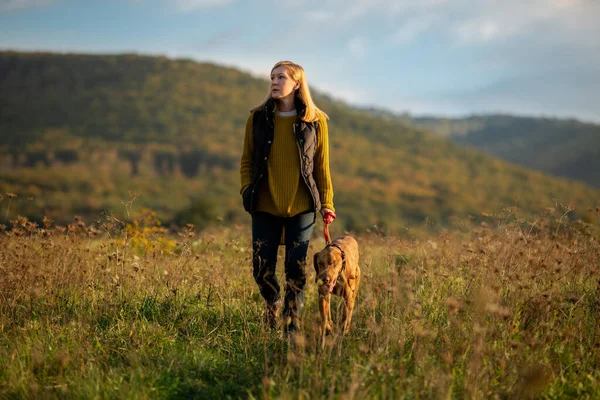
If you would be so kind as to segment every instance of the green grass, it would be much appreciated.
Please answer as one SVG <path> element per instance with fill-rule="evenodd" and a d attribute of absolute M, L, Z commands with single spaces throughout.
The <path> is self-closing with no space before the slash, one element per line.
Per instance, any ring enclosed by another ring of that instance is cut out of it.
<path fill-rule="evenodd" d="M 251 274 L 250 240 L 247 228 L 221 228 L 197 234 L 189 229 L 171 237 L 176 243 L 175 250 L 143 247 L 158 242 L 159 231 L 139 231 L 145 240 L 136 242 L 110 224 L 98 226 L 96 235 L 82 223 L 41 229 L 20 218 L 0 235 L 0 398 L 309 398 L 444 398 L 599 398 L 600 325 L 599 320 L 600 225 L 574 222 L 550 212 L 531 222 L 507 216 L 489 217 L 488 224 L 468 227 L 460 232 L 440 232 L 415 240 L 367 235 L 358 236 L 363 275 L 351 333 L 343 338 L 333 335 L 321 346 L 317 325 L 319 319 L 313 267 L 308 265 L 309 282 L 301 336 L 293 347 L 279 333 L 265 330 L 261 323 L 263 304 Z M 321 237 L 312 240 L 309 257 L 324 245 Z M 334 298 L 334 311 L 341 303 Z"/>

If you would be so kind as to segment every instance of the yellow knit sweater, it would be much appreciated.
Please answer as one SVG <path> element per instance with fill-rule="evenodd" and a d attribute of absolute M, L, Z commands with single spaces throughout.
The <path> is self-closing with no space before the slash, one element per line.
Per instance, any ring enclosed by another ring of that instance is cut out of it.
<path fill-rule="evenodd" d="M 276 216 L 285 217 L 290 217 L 312 209 L 313 203 L 309 190 L 300 174 L 301 168 L 299 156 L 293 132 L 293 124 L 296 120 L 296 116 L 283 116 L 276 112 L 274 124 L 274 138 L 267 163 L 268 173 L 268 181 L 263 181 L 259 187 L 257 211 L 264 211 Z M 329 168 L 328 139 L 328 131 L 326 119 L 323 115 L 319 120 L 317 136 L 317 145 L 314 158 L 314 169 L 313 174 L 320 196 L 322 207 L 334 210 L 333 201 L 333 192 Z M 251 114 L 247 121 L 240 169 L 241 181 L 241 194 L 249 186 L 252 180 L 253 137 L 252 128 L 253 115 Z"/>

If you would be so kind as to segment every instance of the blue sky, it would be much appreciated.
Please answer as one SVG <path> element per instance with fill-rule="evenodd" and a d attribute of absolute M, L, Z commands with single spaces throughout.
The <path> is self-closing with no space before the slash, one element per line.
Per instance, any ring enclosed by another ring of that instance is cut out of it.
<path fill-rule="evenodd" d="M 0 49 L 101 53 L 133 52 L 191 58 L 236 67 L 265 78 L 276 61 L 288 59 L 303 65 L 311 86 L 351 104 L 379 107 L 415 115 L 464 116 L 476 113 L 502 112 L 523 115 L 577 118 L 600 123 L 600 2 L 596 0 L 425 0 L 415 1 L 391 0 L 90 0 L 0 0 Z"/>

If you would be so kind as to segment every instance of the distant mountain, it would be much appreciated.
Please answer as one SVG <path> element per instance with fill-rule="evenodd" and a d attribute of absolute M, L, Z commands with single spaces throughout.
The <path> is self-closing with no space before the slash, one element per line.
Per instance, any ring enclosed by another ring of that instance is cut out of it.
<path fill-rule="evenodd" d="M 86 218 L 100 218 L 104 214 L 123 215 L 143 206 L 151 208 L 165 222 L 207 224 L 218 220 L 228 224 L 247 221 L 239 195 L 239 160 L 248 110 L 266 97 L 268 82 L 231 68 L 198 62 L 129 54 L 108 55 L 0 52 L 0 193 L 16 193 L 9 206 L 7 195 L 0 203 L 0 222 L 19 213 L 38 219 L 45 215 L 59 221 L 68 221 L 77 213 Z M 353 108 L 315 92 L 316 102 L 329 116 L 332 175 L 335 189 L 335 202 L 339 217 L 333 229 L 362 229 L 375 226 L 388 232 L 397 232 L 423 225 L 425 220 L 444 226 L 452 225 L 457 218 L 496 212 L 516 204 L 524 214 L 532 214 L 559 203 L 575 205 L 580 216 L 600 199 L 600 192 L 586 185 L 555 178 L 509 164 L 456 144 L 391 117 Z"/>
<path fill-rule="evenodd" d="M 510 115 L 490 115 L 456 119 L 434 118 L 412 118 L 400 117 L 401 120 L 451 139 L 458 143 L 470 146 L 507 161 L 557 176 L 578 180 L 600 188 L 600 125 L 572 120 L 508 116 Z"/>

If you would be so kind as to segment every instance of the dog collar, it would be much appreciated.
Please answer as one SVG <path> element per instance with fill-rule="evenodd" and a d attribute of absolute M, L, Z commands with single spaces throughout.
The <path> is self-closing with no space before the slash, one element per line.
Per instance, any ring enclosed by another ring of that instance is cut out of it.
<path fill-rule="evenodd" d="M 337 280 L 340 280 L 342 272 L 344 271 L 345 267 L 346 260 L 345 253 L 341 247 L 335 243 L 330 243 L 325 247 L 334 247 L 341 251 L 342 259 L 342 267 L 338 275 Z"/>

